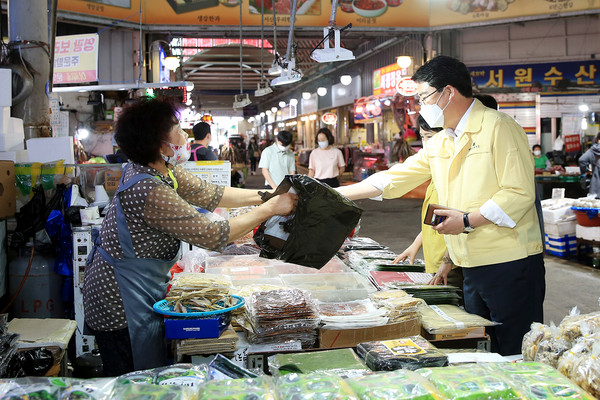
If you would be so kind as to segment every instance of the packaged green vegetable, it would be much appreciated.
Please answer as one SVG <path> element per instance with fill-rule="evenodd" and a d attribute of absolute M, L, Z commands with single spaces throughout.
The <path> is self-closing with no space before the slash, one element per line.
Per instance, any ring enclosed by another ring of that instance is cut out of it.
<path fill-rule="evenodd" d="M 321 372 L 322 373 L 302 374 L 298 374 L 292 373 L 278 378 L 276 382 L 276 392 L 280 399 L 307 400 L 358 400 L 359 398 L 348 384 L 338 376 Z"/>
<path fill-rule="evenodd" d="M 398 370 L 389 372 L 371 374 L 346 380 L 352 388 L 358 395 L 361 400 L 440 400 L 444 398 L 434 385 L 416 372 L 405 370 Z"/>

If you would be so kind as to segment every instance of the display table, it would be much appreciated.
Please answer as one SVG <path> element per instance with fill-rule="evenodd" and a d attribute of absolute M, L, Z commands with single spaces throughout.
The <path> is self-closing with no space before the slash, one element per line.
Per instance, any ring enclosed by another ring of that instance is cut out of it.
<path fill-rule="evenodd" d="M 77 326 L 76 322 L 72 320 L 62 319 L 27 319 L 15 318 L 8 323 L 7 331 L 21 335 L 18 342 L 19 351 L 40 348 L 46 348 L 52 352 L 55 362 L 53 366 L 46 374 L 46 376 L 58 376 L 65 375 L 67 371 L 67 357 L 65 357 L 66 352 L 69 342 L 75 331 Z"/>
<path fill-rule="evenodd" d="M 587 196 L 587 191 L 581 188 L 580 180 L 579 176 L 569 175 L 536 175 L 535 178 L 536 188 L 537 192 L 541 195 L 541 199 L 547 199 L 552 198 L 552 188 L 565 188 L 565 197 L 570 198 L 578 198 Z"/>

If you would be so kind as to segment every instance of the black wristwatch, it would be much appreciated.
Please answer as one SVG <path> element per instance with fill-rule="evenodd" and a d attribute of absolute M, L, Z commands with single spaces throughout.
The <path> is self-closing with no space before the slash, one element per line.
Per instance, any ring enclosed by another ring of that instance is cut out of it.
<path fill-rule="evenodd" d="M 467 212 L 463 214 L 464 232 L 465 233 L 469 233 L 474 231 L 475 229 L 475 228 L 471 226 L 469 220 L 468 215 L 471 213 Z"/>

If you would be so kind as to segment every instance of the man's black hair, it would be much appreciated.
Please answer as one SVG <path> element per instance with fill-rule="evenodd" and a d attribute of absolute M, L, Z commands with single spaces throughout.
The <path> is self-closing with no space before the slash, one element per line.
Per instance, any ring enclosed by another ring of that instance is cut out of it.
<path fill-rule="evenodd" d="M 291 132 L 284 130 L 282 131 L 281 131 L 277 134 L 277 138 L 282 145 L 285 146 L 289 145 L 292 142 L 293 136 Z"/>
<path fill-rule="evenodd" d="M 411 79 L 416 82 L 424 82 L 441 91 L 445 86 L 450 85 L 457 89 L 461 95 L 468 98 L 472 97 L 472 83 L 470 74 L 465 64 L 454 58 L 446 56 L 437 56 L 426 63 L 417 70 Z"/>
<path fill-rule="evenodd" d="M 204 140 L 209 133 L 211 133 L 211 129 L 209 124 L 205 122 L 198 122 L 192 129 L 195 140 Z"/>

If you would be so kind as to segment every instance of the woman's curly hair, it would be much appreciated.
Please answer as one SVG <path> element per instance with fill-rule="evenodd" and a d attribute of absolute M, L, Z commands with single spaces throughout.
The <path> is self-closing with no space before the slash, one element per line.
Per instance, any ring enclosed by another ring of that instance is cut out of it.
<path fill-rule="evenodd" d="M 160 159 L 160 146 L 163 141 L 168 141 L 169 133 L 173 127 L 179 123 L 178 119 L 179 113 L 175 103 L 167 99 L 155 99 L 147 97 L 143 97 L 125 108 L 119 116 L 116 126 L 114 138 L 119 147 L 131 161 L 145 165 Z"/>

